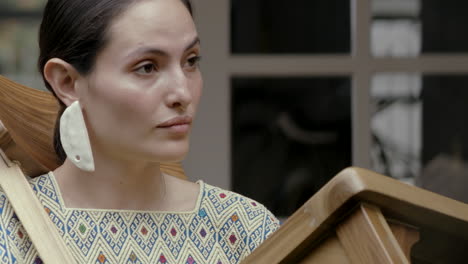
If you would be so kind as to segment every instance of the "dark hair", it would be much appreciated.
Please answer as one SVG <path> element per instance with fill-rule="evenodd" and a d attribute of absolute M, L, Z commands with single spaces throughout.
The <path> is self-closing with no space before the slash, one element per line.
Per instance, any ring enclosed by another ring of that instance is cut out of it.
<path fill-rule="evenodd" d="M 66 107 L 56 95 L 52 88 L 44 76 L 44 68 L 47 61 L 53 58 L 59 58 L 69 63 L 81 74 L 86 75 L 92 71 L 98 54 L 106 45 L 108 41 L 108 37 L 107 33 L 112 21 L 126 9 L 137 1 L 131 0 L 49 0 L 46 5 L 39 33 L 39 41 L 40 55 L 38 61 L 39 70 L 43 77 L 47 89 L 52 92 L 59 102 L 60 106 L 59 114 L 56 121 L 54 135 L 54 149 L 61 162 L 65 161 L 66 156 L 60 140 L 60 118 Z M 181 0 L 185 5 L 193 17 L 193 12 L 190 0 Z"/>

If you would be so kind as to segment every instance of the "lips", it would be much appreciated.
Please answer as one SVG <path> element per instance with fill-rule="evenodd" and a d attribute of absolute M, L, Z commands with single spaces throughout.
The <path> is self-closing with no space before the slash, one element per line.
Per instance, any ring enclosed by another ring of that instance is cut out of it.
<path fill-rule="evenodd" d="M 179 117 L 172 118 L 162 123 L 157 126 L 159 128 L 168 128 L 180 126 L 189 125 L 192 123 L 192 118 L 189 116 L 177 116 Z"/>

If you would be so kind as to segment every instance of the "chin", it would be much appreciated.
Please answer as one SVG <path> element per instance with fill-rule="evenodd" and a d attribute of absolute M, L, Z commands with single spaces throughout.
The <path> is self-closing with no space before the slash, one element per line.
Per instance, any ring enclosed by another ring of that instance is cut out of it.
<path fill-rule="evenodd" d="M 167 163 L 180 162 L 185 158 L 188 153 L 189 149 L 189 144 L 188 140 L 183 140 L 185 141 L 160 142 L 152 144 L 152 143 L 145 145 L 147 146 L 142 146 L 139 150 L 135 149 L 140 157 L 145 160 L 156 162 L 163 162 Z"/>

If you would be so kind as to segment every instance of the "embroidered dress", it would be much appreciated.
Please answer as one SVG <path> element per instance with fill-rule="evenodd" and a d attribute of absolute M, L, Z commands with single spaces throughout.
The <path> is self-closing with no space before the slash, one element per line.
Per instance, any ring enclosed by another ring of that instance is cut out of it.
<path fill-rule="evenodd" d="M 94 263 L 98 264 L 109 263 L 152 263 L 179 264 L 183 263 L 194 264 L 215 264 L 238 263 L 258 246 L 271 234 L 279 228 L 279 221 L 262 205 L 241 195 L 215 187 L 199 181 L 200 192 L 195 210 L 187 212 L 168 212 L 79 209 L 66 208 L 53 174 L 49 173 L 33 179 L 30 182 L 36 194 L 66 243 L 68 248 L 78 263 Z M 19 221 L 4 193 L 0 191 L 0 263 L 42 263 L 24 228 Z"/>

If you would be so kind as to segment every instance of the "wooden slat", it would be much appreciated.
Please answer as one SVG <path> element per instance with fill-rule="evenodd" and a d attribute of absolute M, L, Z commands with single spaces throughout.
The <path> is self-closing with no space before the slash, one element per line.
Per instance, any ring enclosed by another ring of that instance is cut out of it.
<path fill-rule="evenodd" d="M 167 174 L 184 180 L 188 180 L 188 179 L 182 166 L 180 163 L 161 163 L 160 166 L 162 172 Z"/>
<path fill-rule="evenodd" d="M 394 235 L 406 257 L 409 260 L 411 260 L 411 250 L 414 244 L 419 241 L 420 237 L 420 234 L 417 228 L 412 226 L 406 225 L 406 224 L 387 221 Z"/>
<path fill-rule="evenodd" d="M 54 150 L 53 143 L 53 134 L 56 118 L 60 107 L 57 100 L 52 94 L 44 91 L 40 91 L 14 82 L 0 75 L 0 100 L 1 104 L 0 113 L 0 118 L 3 124 L 14 141 L 25 153 L 49 170 L 54 170 L 60 163 Z"/>
<path fill-rule="evenodd" d="M 12 140 L 9 134 L 3 126 L 0 119 L 0 147 L 3 146 L 8 146 L 12 141 Z"/>
<path fill-rule="evenodd" d="M 409 261 L 406 257 L 383 215 L 377 207 L 369 205 L 361 204 L 358 208 L 352 215 L 337 227 L 337 234 L 352 263 L 356 264 L 367 263 L 392 264 L 409 264 Z"/>
<path fill-rule="evenodd" d="M 324 264 L 322 263 L 331 264 L 351 264 L 348 256 L 341 243 L 336 235 L 332 235 L 323 242 L 316 248 L 307 256 L 298 263 L 301 264 Z"/>
<path fill-rule="evenodd" d="M 32 242 L 37 250 L 43 262 L 49 264 L 69 264 L 76 263 L 59 234 L 57 229 L 52 222 L 32 190 L 25 177 L 18 166 L 10 161 L 0 148 L 0 183 L 12 206 L 16 214 L 20 220 Z"/>

